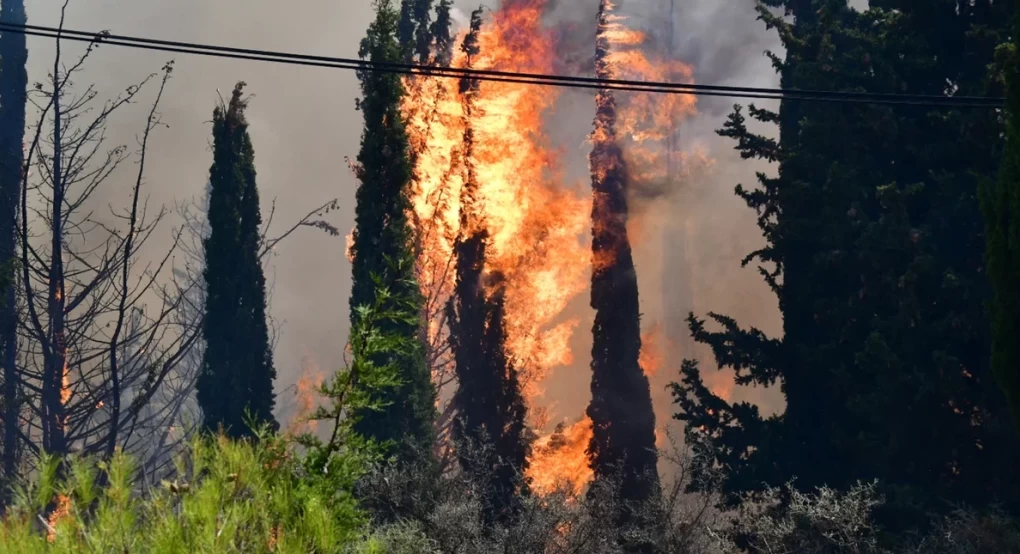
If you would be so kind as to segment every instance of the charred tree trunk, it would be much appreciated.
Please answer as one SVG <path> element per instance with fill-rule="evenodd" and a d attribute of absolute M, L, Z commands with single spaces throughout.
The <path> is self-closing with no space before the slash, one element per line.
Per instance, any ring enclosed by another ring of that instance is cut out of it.
<path fill-rule="evenodd" d="M 51 258 L 48 275 L 47 319 L 49 323 L 47 342 L 49 346 L 44 356 L 44 364 L 42 390 L 43 416 L 43 451 L 62 458 L 67 452 L 65 406 L 68 402 L 70 393 L 67 356 L 64 265 L 63 260 L 64 209 L 66 184 L 63 173 L 63 131 L 64 115 L 61 109 L 61 94 L 66 78 L 61 82 L 61 45 L 58 37 L 53 72 L 54 85 L 52 142 L 54 146 L 51 164 L 52 193 L 50 237 Z"/>
<path fill-rule="evenodd" d="M 478 85 L 476 81 L 464 80 L 461 85 L 467 129 L 464 138 L 464 156 L 467 175 L 461 197 L 461 238 L 455 247 L 457 279 L 454 294 L 448 306 L 451 348 L 454 355 L 459 386 L 453 400 L 460 417 L 454 421 L 454 437 L 460 444 L 458 452 L 461 465 L 471 477 L 481 497 L 486 526 L 510 522 L 518 512 L 518 494 L 523 488 L 521 479 L 526 469 L 528 446 L 524 436 L 526 412 L 516 369 L 507 352 L 504 322 L 504 284 L 502 275 L 484 273 L 488 234 L 484 221 L 477 211 L 476 195 L 478 187 L 472 164 L 473 134 L 471 129 L 472 101 Z M 481 22 L 480 12 L 476 12 L 472 28 L 464 43 L 464 50 L 470 56 L 477 54 L 477 32 Z"/>
<path fill-rule="evenodd" d="M 590 156 L 593 196 L 592 219 L 592 256 L 593 264 L 591 304 L 596 313 L 593 329 L 591 403 L 587 411 L 594 424 L 594 433 L 589 449 L 589 457 L 597 482 L 615 482 L 622 500 L 628 506 L 620 514 L 622 525 L 634 524 L 634 509 L 658 494 L 659 486 L 656 470 L 655 419 L 648 380 L 638 362 L 641 345 L 637 279 L 627 232 L 628 208 L 626 198 L 628 175 L 616 134 L 616 101 L 611 91 L 601 90 L 596 98 L 597 110 L 592 138 L 593 150 Z M 597 78 L 606 79 L 614 77 L 607 59 L 610 45 L 607 35 L 610 4 L 603 0 L 600 8 L 596 55 Z"/>
<path fill-rule="evenodd" d="M 9 278 L 1 280 L 6 284 L 6 290 L 0 290 L 0 362 L 3 368 L 3 488 L 0 505 L 5 505 L 9 499 L 9 486 L 16 475 L 18 463 L 18 436 L 20 415 L 19 402 L 19 377 L 17 367 L 17 319 L 13 261 L 16 257 L 16 223 L 24 169 L 23 148 L 26 112 L 27 70 L 26 65 L 27 57 L 26 34 L 5 32 L 0 34 L 0 59 L 4 60 L 0 72 L 0 266 Z M 21 25 L 27 22 L 23 0 L 4 0 L 0 12 L 0 23 Z"/>
<path fill-rule="evenodd" d="M 484 521 L 489 526 L 510 523 L 518 512 L 518 493 L 525 492 L 522 480 L 526 467 L 529 450 L 524 434 L 526 427 L 526 408 L 521 394 L 517 371 L 507 353 L 505 343 L 503 283 L 501 275 L 489 276 L 489 283 L 483 283 L 483 272 L 487 235 L 486 231 L 477 231 L 457 245 L 457 290 L 449 305 L 450 340 L 455 359 L 459 386 L 454 397 L 459 416 L 454 422 L 453 432 L 458 444 L 458 455 L 461 465 L 471 478 L 481 497 Z M 495 290 L 487 295 L 486 284 Z"/>

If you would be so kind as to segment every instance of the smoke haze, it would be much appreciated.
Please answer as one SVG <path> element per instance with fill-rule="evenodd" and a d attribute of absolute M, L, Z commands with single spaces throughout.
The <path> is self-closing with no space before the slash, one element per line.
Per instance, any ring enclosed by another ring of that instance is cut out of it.
<path fill-rule="evenodd" d="M 354 72 L 145 51 L 103 45 L 90 59 L 77 84 L 95 83 L 103 95 L 114 95 L 176 57 L 175 71 L 160 111 L 169 127 L 156 133 L 146 181 L 151 205 L 171 204 L 202 195 L 211 162 L 209 121 L 220 94 L 227 96 L 236 81 L 245 80 L 254 96 L 248 112 L 265 218 L 276 198 L 275 231 L 284 230 L 313 208 L 332 198 L 340 199 L 341 210 L 327 216 L 344 233 L 353 226 L 355 181 L 343 158 L 357 156 L 362 118 L 354 107 L 359 88 Z M 732 193 L 735 184 L 754 185 L 754 172 L 768 168 L 739 160 L 729 141 L 715 136 L 734 100 L 704 97 L 698 101 L 698 115 L 681 123 L 680 150 L 712 160 L 711 166 L 693 165 L 681 191 L 666 191 L 644 205 L 637 201 L 638 220 L 633 238 L 646 332 L 658 322 L 686 314 L 665 314 L 663 268 L 680 264 L 671 231 L 683 227 L 696 313 L 721 312 L 774 335 L 782 330 L 775 302 L 753 267 L 740 269 L 739 260 L 762 243 L 752 212 Z M 286 4 L 264 0 L 70 0 L 67 28 L 204 43 L 354 58 L 372 14 L 371 0 L 300 0 Z M 314 230 L 302 230 L 280 245 L 268 278 L 275 283 L 270 312 L 283 326 L 276 353 L 278 409 L 285 416 L 295 404 L 292 394 L 282 392 L 299 381 L 303 359 L 327 371 L 343 363 L 343 347 L 348 331 L 349 264 L 344 254 L 345 241 Z M 778 80 L 762 51 L 780 49 L 774 34 L 757 21 L 752 0 L 675 0 L 675 56 L 693 67 L 696 83 L 777 86 Z M 577 186 L 588 187 L 586 138 L 595 111 L 591 93 L 566 92 L 553 118 L 551 140 L 562 150 L 565 170 Z M 583 38 L 593 36 L 598 0 L 561 0 L 549 12 L 548 23 L 562 28 L 562 71 L 577 74 L 589 67 L 595 44 Z M 588 400 L 591 313 L 574 336 L 575 365 L 557 371 L 547 384 L 547 399 L 554 400 L 553 421 L 579 418 Z M 135 146 L 135 135 L 142 130 L 153 87 L 140 103 L 123 111 L 110 124 L 109 143 Z M 669 20 L 669 0 L 625 0 L 619 9 L 634 27 L 648 29 Z M 679 360 L 668 360 L 651 381 L 660 427 L 672 413 L 665 385 L 676 378 Z M 30 37 L 30 82 L 42 80 L 53 70 L 53 40 Z M 30 24 L 57 25 L 62 0 L 32 0 L 27 7 Z M 101 202 L 119 206 L 127 202 L 132 168 L 127 166 L 102 193 Z M 768 409 L 782 409 L 776 392 L 749 391 L 736 397 L 759 401 Z M 462 27 L 477 4 L 458 0 L 454 18 Z M 158 253 L 170 245 L 171 221 L 149 247 Z M 570 311 L 588 313 L 586 293 Z M 68 44 L 64 49 L 80 53 L 81 46 Z"/>

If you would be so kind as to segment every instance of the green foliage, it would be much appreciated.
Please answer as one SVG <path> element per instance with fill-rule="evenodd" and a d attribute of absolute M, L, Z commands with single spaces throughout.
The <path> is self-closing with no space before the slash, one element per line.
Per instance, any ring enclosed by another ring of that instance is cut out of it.
<path fill-rule="evenodd" d="M 328 442 L 305 434 L 297 442 L 305 448 L 303 455 L 266 425 L 254 428 L 255 438 L 236 441 L 224 436 L 194 438 L 187 452 L 176 460 L 174 477 L 151 490 L 138 490 L 133 460 L 119 452 L 108 462 L 44 457 L 35 480 L 20 490 L 0 532 L 0 551 L 29 553 L 132 552 L 217 554 L 226 553 L 380 553 L 427 552 L 428 540 L 413 528 L 397 526 L 374 533 L 367 528 L 368 518 L 356 501 L 355 486 L 375 464 L 381 463 L 386 446 L 361 437 L 356 430 L 360 414 L 386 410 L 385 393 L 401 384 L 396 363 L 377 365 L 375 359 L 399 359 L 402 353 L 419 347 L 414 340 L 391 330 L 394 323 L 415 321 L 414 304 L 394 298 L 378 277 L 374 303 L 358 308 L 358 322 L 351 334 L 352 365 L 339 371 L 321 390 L 330 402 L 310 417 L 333 424 Z"/>
<path fill-rule="evenodd" d="M 844 494 L 825 487 L 806 495 L 789 484 L 782 489 L 769 487 L 762 494 L 747 498 L 736 515 L 733 526 L 725 531 L 729 543 L 740 546 L 743 551 L 758 554 L 792 554 L 799 553 L 832 554 L 879 554 L 878 531 L 872 520 L 873 510 L 882 503 L 874 484 L 857 484 Z"/>
<path fill-rule="evenodd" d="M 785 414 L 766 418 L 751 404 L 726 402 L 704 386 L 697 363 L 686 363 L 674 394 L 702 468 L 722 467 L 725 477 L 723 487 L 732 503 L 740 503 L 743 493 L 795 481 L 800 491 L 826 486 L 846 492 L 858 481 L 877 481 L 886 502 L 876 516 L 891 532 L 925 524 L 930 512 L 944 512 L 957 502 L 983 508 L 1001 501 L 1014 511 L 1020 490 L 1020 446 L 1010 430 L 1008 411 L 992 380 L 987 302 L 990 296 L 982 255 L 985 240 L 977 195 L 978 183 L 996 173 L 1001 151 L 1001 122 L 991 110 L 958 110 L 784 101 L 778 112 L 755 108 L 734 111 L 720 134 L 734 139 L 742 157 L 779 163 L 777 175 L 760 174 L 758 187 L 736 189 L 758 216 L 767 245 L 744 262 L 760 261 L 762 275 L 778 297 L 784 325 L 782 339 L 772 339 L 723 315 L 711 314 L 712 324 L 691 318 L 693 337 L 711 346 L 720 365 L 735 369 L 739 385 L 781 386 L 786 402 Z M 768 1 L 769 6 L 785 7 L 787 18 L 762 8 L 760 17 L 779 34 L 786 48 L 785 59 L 772 55 L 784 88 L 940 94 L 994 95 L 1001 93 L 993 65 L 998 47 L 1008 35 L 1009 3 L 988 1 L 918 3 L 905 0 L 873 0 L 866 12 L 851 11 L 844 0 Z M 753 132 L 747 120 L 779 127 L 779 140 Z"/>
<path fill-rule="evenodd" d="M 411 165 L 409 144 L 400 108 L 404 90 L 400 75 L 362 70 L 359 74 L 363 96 L 358 105 L 364 116 L 364 133 L 355 171 L 360 183 L 357 193 L 356 222 L 351 250 L 353 282 L 350 301 L 352 328 L 357 328 L 363 315 L 359 307 L 374 304 L 376 288 L 387 290 L 385 311 L 399 310 L 416 316 L 378 320 L 379 333 L 387 337 L 399 336 L 408 341 L 417 340 L 421 329 L 422 296 L 416 280 L 411 252 L 411 231 L 407 217 L 410 206 Z M 392 365 L 398 370 L 400 385 L 380 393 L 375 399 L 380 407 L 357 412 L 355 427 L 360 434 L 380 444 L 392 445 L 390 452 L 409 462 L 421 462 L 421 452 L 430 452 L 434 436 L 432 426 L 436 416 L 435 391 L 424 357 L 422 346 L 373 355 L 372 364 L 381 367 Z M 361 45 L 360 57 L 377 62 L 400 63 L 402 50 L 397 38 L 399 17 L 390 0 L 380 0 L 376 3 L 377 15 Z"/>
<path fill-rule="evenodd" d="M 1003 69 L 1007 86 L 1006 143 L 1000 174 L 997 181 L 985 183 L 981 191 L 981 205 L 986 221 L 987 245 L 986 254 L 988 273 L 994 292 L 990 308 L 992 316 L 992 346 L 991 365 L 1006 395 L 1016 428 L 1020 433 L 1020 343 L 1017 339 L 1020 334 L 1020 69 L 1017 48 L 1020 43 L 1020 12 L 1014 16 L 1013 42 L 1005 45 L 996 52 L 998 65 Z"/>
<path fill-rule="evenodd" d="M 248 102 L 242 98 L 243 83 L 238 83 L 233 92 L 229 105 L 216 107 L 213 120 L 214 162 L 210 170 L 210 193 L 208 221 L 211 232 L 204 242 L 206 299 L 203 333 L 205 348 L 202 368 L 196 385 L 198 402 L 203 412 L 205 429 L 211 432 L 222 430 L 232 437 L 251 437 L 255 435 L 248 423 L 277 425 L 273 415 L 275 400 L 273 385 L 276 376 L 267 326 L 265 279 L 260 258 L 261 240 L 260 234 L 261 218 L 252 144 L 244 111 Z"/>
<path fill-rule="evenodd" d="M 420 346 L 416 340 L 396 330 L 403 324 L 414 324 L 418 317 L 414 302 L 394 296 L 377 275 L 375 281 L 377 285 L 374 303 L 356 308 L 357 317 L 349 339 L 350 365 L 338 371 L 333 378 L 322 385 L 320 391 L 328 400 L 328 406 L 321 406 L 310 416 L 311 420 L 328 422 L 332 430 L 328 441 L 322 441 L 311 434 L 300 437 L 299 441 L 308 448 L 307 463 L 310 471 L 332 474 L 338 470 L 333 464 L 350 461 L 350 452 L 358 452 L 367 457 L 366 461 L 380 462 L 380 454 L 393 448 L 394 442 L 379 442 L 375 436 L 361 436 L 360 431 L 362 418 L 392 410 L 392 391 L 402 386 L 400 360 L 413 355 Z"/>
<path fill-rule="evenodd" d="M 257 442 L 229 440 L 225 437 L 194 439 L 187 454 L 178 459 L 176 479 L 144 492 L 137 491 L 132 458 L 118 452 L 109 462 L 94 462 L 78 459 L 68 460 L 67 479 L 57 479 L 57 459 L 46 458 L 34 483 L 21 489 L 0 530 L 0 551 L 26 553 L 122 552 L 219 554 L 226 553 L 341 553 L 359 545 L 365 521 L 350 492 L 356 471 L 325 475 L 307 472 L 303 463 L 284 440 L 262 431 Z M 96 478 L 101 471 L 109 478 L 105 487 L 98 488 Z"/>

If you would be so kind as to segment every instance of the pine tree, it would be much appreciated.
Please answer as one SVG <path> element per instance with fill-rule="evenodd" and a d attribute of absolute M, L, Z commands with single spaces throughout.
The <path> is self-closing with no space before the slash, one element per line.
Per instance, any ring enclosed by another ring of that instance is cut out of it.
<path fill-rule="evenodd" d="M 412 171 L 408 139 L 399 108 L 404 89 L 399 75 L 362 70 L 358 75 L 361 82 L 363 97 L 358 104 L 365 121 L 360 152 L 355 170 L 360 183 L 357 193 L 356 222 L 353 248 L 351 308 L 352 328 L 357 328 L 360 307 L 374 305 L 377 279 L 399 304 L 415 303 L 420 307 L 422 300 L 411 260 L 411 231 L 407 216 L 410 206 L 410 187 Z M 385 398 L 375 399 L 386 408 L 359 413 L 356 431 L 366 437 L 395 447 L 391 452 L 404 462 L 414 463 L 430 456 L 433 439 L 432 424 L 436 416 L 435 400 L 436 394 L 422 351 L 418 349 L 391 355 L 381 354 L 375 365 L 393 365 L 399 369 L 401 386 L 384 391 Z M 399 16 L 390 0 L 378 0 L 376 4 L 377 15 L 361 45 L 360 56 L 374 62 L 400 63 L 402 57 L 401 45 L 397 39 Z M 410 338 L 419 337 L 420 322 L 401 320 L 386 322 L 385 334 L 396 333 Z"/>
<path fill-rule="evenodd" d="M 706 389 L 695 362 L 684 363 L 683 382 L 673 389 L 702 467 L 721 466 L 728 497 L 793 480 L 804 490 L 823 485 L 848 490 L 856 481 L 878 479 L 888 501 L 879 514 L 885 528 L 896 530 L 923 524 L 929 512 L 947 510 L 954 501 L 979 506 L 1017 499 L 1020 481 L 1011 469 L 1020 461 L 1019 445 L 1010 438 L 1004 402 L 991 385 L 988 322 L 984 307 L 989 295 L 981 254 L 984 239 L 976 192 L 982 175 L 994 174 L 1001 146 L 995 113 L 985 110 L 957 110 L 785 101 L 777 112 L 750 107 L 747 113 L 758 122 L 779 125 L 779 141 L 750 131 L 742 109 L 734 111 L 720 134 L 734 138 L 742 156 L 779 163 L 777 176 L 760 175 L 760 188 L 736 190 L 757 213 L 767 246 L 748 257 L 770 267 L 761 271 L 778 297 L 784 323 L 783 339 L 772 339 L 755 329 L 743 329 L 732 318 L 711 314 L 722 331 L 709 331 L 702 320 L 690 320 L 694 337 L 712 348 L 720 365 L 735 368 L 740 385 L 780 385 L 786 399 L 785 414 L 764 419 L 754 405 L 726 402 Z M 786 9 L 789 20 L 761 8 L 761 17 L 779 32 L 787 49 L 785 59 L 772 56 L 784 88 L 884 91 L 944 95 L 948 81 L 962 94 L 995 94 L 987 72 L 997 42 L 1004 37 L 1002 2 L 915 4 L 908 1 L 874 0 L 870 11 L 855 13 L 843 0 L 769 1 Z"/>
<path fill-rule="evenodd" d="M 987 247 L 986 252 L 988 274 L 993 286 L 994 293 L 990 307 L 992 322 L 992 368 L 1006 395 L 1017 431 L 1020 432 L 1020 343 L 1017 339 L 1020 335 L 1020 55 L 1020 4 L 1014 17 L 1013 43 L 1003 46 L 998 53 L 1005 66 L 1007 89 L 1006 128 L 1006 143 L 999 179 L 992 185 L 983 187 L 981 200 L 986 222 Z"/>
<path fill-rule="evenodd" d="M 639 364 L 641 342 L 637 277 L 626 227 L 628 216 L 627 196 L 628 174 L 622 151 L 616 140 L 616 104 L 612 91 L 600 90 L 597 96 L 597 110 L 590 163 L 592 174 L 593 205 L 592 210 L 592 261 L 591 307 L 595 310 L 595 322 L 593 328 L 591 402 L 586 412 L 594 423 L 594 433 L 589 448 L 589 457 L 597 482 L 617 478 L 620 496 L 628 505 L 620 515 L 623 526 L 638 524 L 633 510 L 658 494 L 657 454 L 655 444 L 655 418 L 648 380 Z M 608 56 L 610 45 L 608 38 L 610 3 L 603 0 L 600 6 L 597 42 L 596 74 L 600 79 L 613 78 Z"/>
<path fill-rule="evenodd" d="M 526 492 L 526 485 L 522 481 L 530 451 L 526 436 L 526 407 L 521 393 L 517 370 L 507 351 L 504 321 L 505 284 L 502 276 L 484 271 L 489 234 L 476 202 L 478 184 L 472 161 L 474 143 L 471 123 L 475 96 L 478 90 L 478 80 L 464 78 L 460 84 L 466 127 L 464 138 L 464 155 L 467 174 L 460 201 L 461 236 L 456 245 L 456 287 L 447 309 L 450 332 L 450 345 L 454 356 L 458 387 L 453 400 L 459 416 L 454 423 L 454 436 L 458 443 L 461 465 L 482 493 L 483 518 L 489 528 L 497 523 L 508 524 L 519 511 L 518 492 Z M 482 21 L 482 11 L 473 13 L 470 33 L 466 35 L 462 49 L 467 55 L 468 68 L 479 51 L 477 37 Z"/>
<path fill-rule="evenodd" d="M 248 103 L 242 97 L 243 83 L 237 83 L 228 106 L 217 106 L 213 117 L 214 161 L 210 171 L 211 192 L 209 202 L 208 222 L 211 232 L 204 242 L 205 258 L 206 311 L 203 331 L 205 354 L 197 385 L 197 398 L 204 415 L 204 428 L 209 431 L 223 430 L 230 437 L 254 437 L 254 431 L 248 424 L 278 426 L 273 415 L 275 400 L 273 385 L 276 375 L 273 362 L 266 319 L 265 280 L 259 254 L 261 218 L 254 163 L 254 153 L 244 113 Z"/>
<path fill-rule="evenodd" d="M 15 256 L 16 224 L 23 174 L 27 76 L 27 57 L 26 34 L 13 32 L 2 32 L 0 36 L 0 124 L 0 268 L 6 272 L 13 272 Z M 2 368 L 3 386 L 2 401 L 4 425 L 3 429 L 2 492 L 1 505 L 9 499 L 7 486 L 11 484 L 18 469 L 18 445 L 20 413 L 19 402 L 20 391 L 17 365 L 17 323 L 15 287 L 10 285 L 0 295 L 0 364 Z M 21 25 L 27 22 L 23 0 L 4 0 L 0 9 L 0 23 Z"/>

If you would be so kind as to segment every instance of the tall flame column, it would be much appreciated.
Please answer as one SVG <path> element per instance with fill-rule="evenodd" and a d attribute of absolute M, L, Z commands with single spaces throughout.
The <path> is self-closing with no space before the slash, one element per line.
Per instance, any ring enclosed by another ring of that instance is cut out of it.
<path fill-rule="evenodd" d="M 602 88 L 596 97 L 597 109 L 592 136 L 593 149 L 589 158 L 592 175 L 593 204 L 592 209 L 592 272 L 591 305 L 596 313 L 593 329 L 591 403 L 587 411 L 594 424 L 594 434 L 589 449 L 589 456 L 597 482 L 617 478 L 623 500 L 636 504 L 651 498 L 660 490 L 656 471 L 655 422 L 649 383 L 638 362 L 641 347 L 637 277 L 627 231 L 628 210 L 627 199 L 628 173 L 616 135 L 617 111 L 615 97 L 611 91 Z M 596 53 L 596 76 L 601 79 L 612 79 L 614 71 L 609 58 L 613 7 L 609 0 L 602 0 L 599 13 Z M 632 514 L 622 513 L 624 520 L 632 519 Z"/>
<path fill-rule="evenodd" d="M 455 245 L 456 261 L 456 286 L 447 308 L 451 346 L 459 385 L 453 400 L 459 415 L 452 425 L 462 467 L 471 478 L 480 494 L 484 522 L 487 529 L 511 522 L 519 512 L 518 492 L 527 492 L 521 477 L 527 469 L 528 446 L 524 436 L 526 412 L 516 368 L 507 353 L 505 320 L 505 278 L 498 272 L 486 270 L 486 257 L 490 236 L 478 201 L 479 183 L 474 164 L 474 102 L 479 90 L 478 80 L 464 78 L 460 87 L 465 123 L 463 150 L 465 177 L 460 200 L 460 235 Z M 466 36 L 461 50 L 466 54 L 468 68 L 479 51 L 478 37 L 484 12 L 480 9 L 473 12 L 471 30 Z"/>

